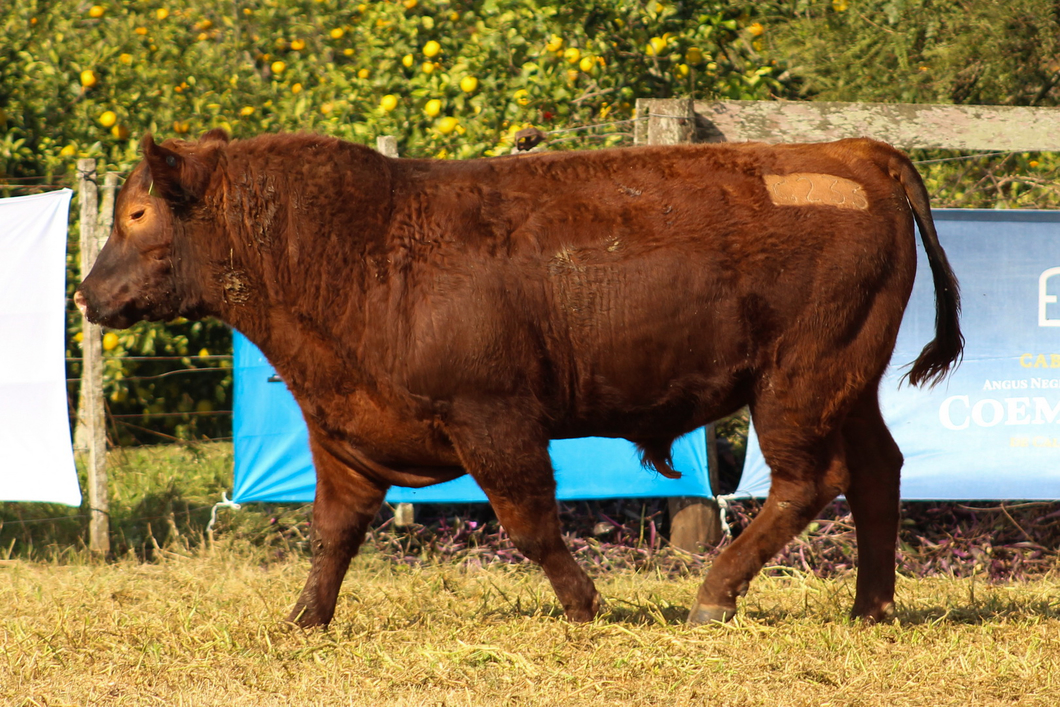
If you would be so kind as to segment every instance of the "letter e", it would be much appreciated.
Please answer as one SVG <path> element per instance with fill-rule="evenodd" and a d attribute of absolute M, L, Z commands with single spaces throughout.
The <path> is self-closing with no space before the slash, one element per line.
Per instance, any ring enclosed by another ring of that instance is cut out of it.
<path fill-rule="evenodd" d="M 1057 303 L 1058 299 L 1057 295 L 1051 295 L 1047 293 L 1049 279 L 1056 275 L 1060 275 L 1060 267 L 1054 267 L 1048 269 L 1041 273 L 1039 280 L 1038 325 L 1041 327 L 1060 327 L 1060 318 L 1049 318 L 1047 315 L 1047 305 Z"/>

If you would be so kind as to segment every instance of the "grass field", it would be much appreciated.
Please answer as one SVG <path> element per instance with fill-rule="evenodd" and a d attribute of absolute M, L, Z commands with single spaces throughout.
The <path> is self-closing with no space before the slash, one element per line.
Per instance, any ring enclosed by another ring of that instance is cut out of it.
<path fill-rule="evenodd" d="M 568 540 L 608 601 L 608 611 L 591 625 L 572 625 L 562 618 L 551 589 L 539 571 L 521 560 L 484 508 L 425 508 L 421 525 L 394 533 L 384 512 L 347 577 L 331 629 L 304 632 L 282 623 L 308 572 L 306 506 L 254 506 L 219 512 L 215 543 L 206 541 L 211 506 L 230 483 L 231 445 L 118 450 L 111 455 L 112 558 L 94 561 L 83 547 L 85 510 L 33 504 L 0 504 L 0 699 L 0 706 L 115 705 L 739 705 L 1054 705 L 1060 702 L 1060 508 L 1055 504 L 1019 504 L 982 509 L 958 505 L 906 506 L 900 543 L 897 621 L 868 627 L 845 619 L 853 598 L 854 545 L 849 519 L 840 507 L 799 537 L 754 584 L 733 624 L 689 629 L 683 622 L 698 582 L 713 555 L 687 556 L 665 548 L 664 513 L 649 504 L 565 509 Z M 733 524 L 745 523 L 752 509 L 733 509 Z"/>
<path fill-rule="evenodd" d="M 169 556 L 152 564 L 133 562 L 70 565 L 9 561 L 0 566 L 0 605 L 7 607 L 0 621 L 0 704 L 9 705 L 778 705 L 1055 705 L 1060 697 L 1060 578 L 1052 575 L 1021 583 L 989 586 L 966 579 L 901 580 L 898 621 L 867 627 L 844 619 L 853 594 L 850 580 L 821 580 L 810 576 L 764 577 L 756 582 L 742 612 L 731 625 L 689 628 L 682 623 L 695 587 L 695 579 L 672 580 L 650 573 L 619 572 L 596 577 L 609 605 L 608 612 L 591 625 L 572 625 L 560 616 L 550 589 L 537 570 L 504 564 L 473 569 L 452 564 L 410 568 L 371 556 L 360 559 L 347 578 L 332 628 L 302 632 L 281 623 L 304 578 L 308 563 L 302 560 L 263 564 L 257 556 L 230 547 L 196 557 Z"/>

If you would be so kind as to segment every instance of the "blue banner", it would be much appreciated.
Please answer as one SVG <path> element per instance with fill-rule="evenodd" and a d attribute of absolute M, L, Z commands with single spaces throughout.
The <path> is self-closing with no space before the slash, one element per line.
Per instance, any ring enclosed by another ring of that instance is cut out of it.
<path fill-rule="evenodd" d="M 886 420 L 904 455 L 902 498 L 942 500 L 1060 499 L 1060 212 L 959 210 L 935 210 L 934 215 L 941 240 L 963 289 L 962 326 L 968 343 L 959 369 L 932 391 L 897 385 L 906 366 L 934 336 L 934 291 L 923 248 L 918 246 L 918 273 L 890 369 L 881 386 L 881 402 Z M 235 501 L 310 501 L 313 497 L 314 477 L 302 415 L 282 382 L 268 382 L 275 372 L 256 348 L 237 334 L 235 344 Z M 553 442 L 551 449 L 561 499 L 688 496 L 709 496 L 704 433 L 701 429 L 678 440 L 674 448 L 675 468 L 685 473 L 681 480 L 669 480 L 641 467 L 632 445 L 626 441 L 595 438 Z M 391 489 L 389 502 L 470 502 L 486 500 L 469 476 L 426 489 Z M 737 495 L 765 496 L 769 489 L 769 473 L 752 430 L 745 467 Z"/>
<path fill-rule="evenodd" d="M 961 321 L 966 340 L 964 358 L 958 370 L 932 391 L 899 385 L 899 378 L 934 335 L 934 293 L 925 253 L 918 245 L 918 273 L 890 369 L 881 386 L 881 404 L 885 419 L 906 459 L 902 474 L 902 498 L 910 500 L 951 500 L 1060 499 L 1060 231 L 1060 212 L 964 210 L 935 210 L 934 215 L 939 236 L 961 285 L 963 310 Z M 741 487 L 748 495 L 763 496 L 768 492 L 768 470 L 752 432 Z"/>
<path fill-rule="evenodd" d="M 234 332 L 234 374 L 235 378 L 234 431 L 235 463 L 233 501 L 306 502 L 314 500 L 315 478 L 304 419 L 293 397 L 260 351 L 242 335 Z M 557 497 L 564 500 L 682 496 L 711 497 L 707 469 L 705 432 L 702 428 L 678 439 L 673 446 L 673 468 L 683 473 L 682 479 L 672 480 L 642 466 L 634 445 L 623 439 L 591 438 L 555 441 L 549 446 L 557 481 Z M 446 483 L 420 489 L 392 488 L 387 495 L 387 502 L 436 503 L 486 502 L 485 495 L 468 475 Z"/>

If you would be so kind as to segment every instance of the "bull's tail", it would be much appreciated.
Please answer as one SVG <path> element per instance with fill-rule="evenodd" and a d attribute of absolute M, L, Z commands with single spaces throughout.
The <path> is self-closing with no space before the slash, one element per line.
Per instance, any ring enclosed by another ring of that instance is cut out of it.
<path fill-rule="evenodd" d="M 911 162 L 903 156 L 893 173 L 902 185 L 912 209 L 928 259 L 934 283 L 936 308 L 935 338 L 925 346 L 904 377 L 913 385 L 918 386 L 927 383 L 932 387 L 940 382 L 961 358 L 964 346 L 964 338 L 959 326 L 960 302 L 959 286 L 945 253 L 939 242 L 931 214 L 928 195 L 921 177 Z"/>

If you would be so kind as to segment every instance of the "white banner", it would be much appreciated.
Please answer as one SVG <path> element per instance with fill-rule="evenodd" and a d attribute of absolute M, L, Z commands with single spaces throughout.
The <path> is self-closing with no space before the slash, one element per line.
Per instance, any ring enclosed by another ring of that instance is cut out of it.
<path fill-rule="evenodd" d="M 916 282 L 900 330 L 892 363 L 880 386 L 880 409 L 904 457 L 901 484 L 902 500 L 1060 500 L 1060 226 L 1060 211 L 941 209 L 933 211 L 938 234 L 961 286 L 962 304 L 961 328 L 967 340 L 961 364 L 935 389 L 898 385 L 907 365 L 935 335 L 934 287 L 924 250 L 919 244 Z M 768 492 L 770 475 L 752 428 L 739 494 L 760 497 Z"/>
<path fill-rule="evenodd" d="M 77 506 L 82 501 L 74 462 L 68 412 L 65 365 L 65 286 L 68 213 L 72 192 L 66 189 L 51 193 L 0 200 L 0 500 L 53 502 Z"/>

